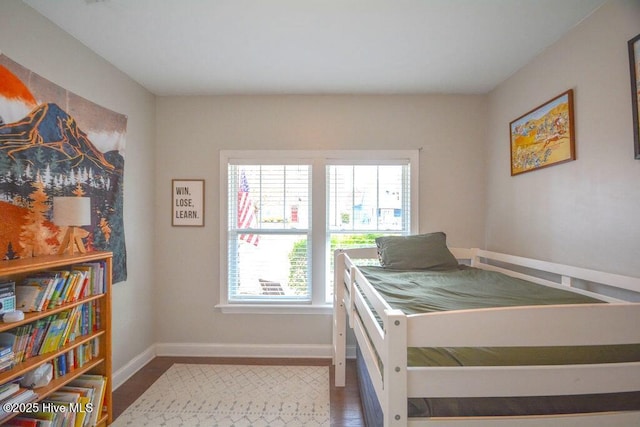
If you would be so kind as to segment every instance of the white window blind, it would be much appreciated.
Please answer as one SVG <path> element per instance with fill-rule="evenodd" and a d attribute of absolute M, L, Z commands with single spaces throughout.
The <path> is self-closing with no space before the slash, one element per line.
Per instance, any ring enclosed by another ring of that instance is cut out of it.
<path fill-rule="evenodd" d="M 408 178 L 409 174 L 409 165 L 331 165 L 327 166 L 328 184 L 328 214 L 329 220 L 328 229 L 332 231 L 366 232 L 375 231 L 387 232 L 391 231 L 400 232 L 408 231 L 410 219 L 409 212 L 410 191 Z"/>
<path fill-rule="evenodd" d="M 402 164 L 327 165 L 327 208 L 328 212 L 327 239 L 330 243 L 328 250 L 330 256 L 338 248 L 344 249 L 375 246 L 375 238 L 383 235 L 410 234 L 410 165 L 408 160 Z M 331 301 L 333 292 L 333 257 L 329 256 L 328 280 L 331 285 L 326 288 L 326 300 Z"/>
<path fill-rule="evenodd" d="M 311 176 L 310 165 L 286 165 L 230 164 L 228 168 L 228 213 L 228 265 L 229 301 L 271 300 L 308 301 L 310 297 L 310 279 L 309 260 L 311 256 L 311 231 L 310 226 L 311 204 L 310 194 Z"/>

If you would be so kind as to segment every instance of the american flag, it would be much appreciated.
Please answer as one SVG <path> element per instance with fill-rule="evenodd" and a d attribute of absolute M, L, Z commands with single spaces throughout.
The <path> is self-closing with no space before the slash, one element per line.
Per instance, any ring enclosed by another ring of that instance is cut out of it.
<path fill-rule="evenodd" d="M 245 172 L 241 171 L 240 182 L 238 193 L 238 228 L 242 229 L 245 228 L 254 228 L 256 224 L 255 208 L 249 194 L 249 187 Z M 252 234 L 243 234 L 238 237 L 242 240 L 255 246 L 257 246 L 259 242 L 259 236 Z"/>

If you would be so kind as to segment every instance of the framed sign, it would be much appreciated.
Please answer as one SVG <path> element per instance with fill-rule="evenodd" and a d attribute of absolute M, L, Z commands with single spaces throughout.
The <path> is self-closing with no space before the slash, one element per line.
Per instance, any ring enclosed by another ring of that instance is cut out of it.
<path fill-rule="evenodd" d="M 534 109 L 510 123 L 511 159 L 511 176 L 535 170 L 568 161 L 575 160 L 575 144 L 573 106 L 573 90 L 568 90 Z"/>
<path fill-rule="evenodd" d="M 204 226 L 204 180 L 188 180 L 172 179 L 172 226 Z"/>

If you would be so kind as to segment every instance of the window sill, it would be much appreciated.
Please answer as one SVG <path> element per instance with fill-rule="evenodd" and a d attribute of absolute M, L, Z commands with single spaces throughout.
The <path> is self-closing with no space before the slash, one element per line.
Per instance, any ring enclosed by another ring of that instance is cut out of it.
<path fill-rule="evenodd" d="M 215 306 L 216 309 L 220 309 L 224 314 L 283 314 L 306 315 L 333 315 L 333 305 L 329 304 L 321 305 L 306 305 L 284 304 L 230 304 L 219 304 Z"/>

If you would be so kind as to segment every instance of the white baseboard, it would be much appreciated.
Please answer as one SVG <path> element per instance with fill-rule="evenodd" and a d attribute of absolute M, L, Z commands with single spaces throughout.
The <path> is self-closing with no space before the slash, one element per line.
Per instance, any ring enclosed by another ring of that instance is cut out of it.
<path fill-rule="evenodd" d="M 265 345 L 243 344 L 219 344 L 197 343 L 158 343 L 156 346 L 156 356 L 163 356 L 229 357 L 233 357 L 294 358 L 332 358 L 332 349 L 331 345 Z"/>
<path fill-rule="evenodd" d="M 346 346 L 346 358 L 349 359 L 356 359 L 356 346 Z"/>
<path fill-rule="evenodd" d="M 268 358 L 332 358 L 332 345 L 263 345 L 241 344 L 218 344 L 196 343 L 159 343 L 153 345 L 130 361 L 123 367 L 117 370 L 113 375 L 112 390 L 116 390 L 120 386 L 138 371 L 157 356 L 192 357 L 245 357 Z M 347 358 L 355 359 L 355 346 L 347 346 L 346 351 Z"/>
<path fill-rule="evenodd" d="M 139 370 L 156 357 L 157 354 L 155 345 L 153 345 L 131 360 L 123 367 L 113 373 L 112 386 L 112 390 L 116 390 L 121 385 L 125 382 Z"/>

